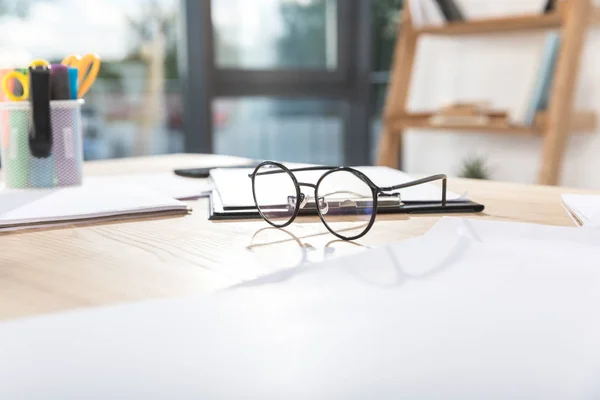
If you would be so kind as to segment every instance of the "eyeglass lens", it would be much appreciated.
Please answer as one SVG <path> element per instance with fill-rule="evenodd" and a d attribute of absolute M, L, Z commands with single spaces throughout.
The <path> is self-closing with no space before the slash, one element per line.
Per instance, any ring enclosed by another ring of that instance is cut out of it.
<path fill-rule="evenodd" d="M 253 184 L 254 195 L 257 207 L 264 218 L 275 226 L 284 226 L 294 217 L 296 206 L 297 189 L 290 173 L 280 167 L 273 164 L 267 164 L 258 168 L 255 174 Z"/>
<path fill-rule="evenodd" d="M 351 239 L 360 236 L 367 230 L 374 215 L 375 201 L 373 191 L 369 185 L 350 171 L 341 170 L 326 173 L 319 182 L 316 193 L 319 213 L 325 223 L 330 230 L 347 239 Z"/>

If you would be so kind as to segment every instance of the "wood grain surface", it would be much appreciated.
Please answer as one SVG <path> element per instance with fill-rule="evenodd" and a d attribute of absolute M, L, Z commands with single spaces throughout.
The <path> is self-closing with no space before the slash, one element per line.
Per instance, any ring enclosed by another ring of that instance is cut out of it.
<path fill-rule="evenodd" d="M 160 297 L 207 293 L 284 268 L 362 251 L 367 248 L 423 234 L 442 216 L 387 215 L 378 217 L 373 229 L 363 239 L 352 243 L 336 240 L 317 218 L 302 218 L 285 230 L 271 229 L 264 221 L 211 222 L 207 220 L 208 200 L 201 199 L 188 202 L 193 209 L 191 215 L 182 217 L 147 219 L 123 223 L 101 224 L 17 233 L 0 234 L 0 319 L 9 319 L 86 307 L 114 304 Z M 467 192 L 472 199 L 486 205 L 486 212 L 468 217 L 574 226 L 561 206 L 560 193 L 587 191 L 450 178 L 449 183 L 450 190 L 460 193 Z M 181 168 L 218 165 L 245 161 L 237 158 L 197 155 L 171 155 L 86 163 L 86 176 L 160 172 Z"/>

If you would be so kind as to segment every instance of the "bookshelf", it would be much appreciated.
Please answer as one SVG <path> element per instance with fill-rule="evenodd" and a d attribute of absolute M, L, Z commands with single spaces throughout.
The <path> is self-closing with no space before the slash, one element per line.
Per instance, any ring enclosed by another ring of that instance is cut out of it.
<path fill-rule="evenodd" d="M 583 44 L 588 26 L 600 24 L 600 8 L 594 8 L 590 0 L 565 0 L 558 11 L 547 14 L 525 15 L 447 23 L 443 26 L 434 26 L 415 29 L 411 23 L 410 10 L 406 1 L 401 34 L 394 51 L 394 58 L 384 113 L 383 125 L 379 143 L 377 164 L 398 168 L 398 162 L 402 149 L 402 138 L 404 129 L 447 130 L 458 132 L 487 132 L 499 134 L 541 135 L 543 139 L 542 160 L 539 173 L 538 183 L 548 185 L 556 185 L 559 179 L 568 133 L 574 131 L 593 131 L 597 125 L 596 115 L 592 112 L 574 111 L 572 106 Z M 423 35 L 467 35 L 532 31 L 542 29 L 558 29 L 561 33 L 561 48 L 556 62 L 550 95 L 548 110 L 538 114 L 532 126 L 519 126 L 511 125 L 502 120 L 491 120 L 487 125 L 431 125 L 428 118 L 418 117 L 407 112 L 406 107 L 418 39 Z"/>

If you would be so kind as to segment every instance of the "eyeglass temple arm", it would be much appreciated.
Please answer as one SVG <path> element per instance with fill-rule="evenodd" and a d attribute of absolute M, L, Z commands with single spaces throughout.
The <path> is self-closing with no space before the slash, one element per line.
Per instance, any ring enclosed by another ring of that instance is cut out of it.
<path fill-rule="evenodd" d="M 423 178 L 402 184 L 394 186 L 381 188 L 378 190 L 381 192 L 385 192 L 390 191 L 416 186 L 438 180 L 442 180 L 442 206 L 446 206 L 446 201 L 447 193 L 446 195 L 447 181 L 447 176 L 443 174 L 435 175 Z"/>

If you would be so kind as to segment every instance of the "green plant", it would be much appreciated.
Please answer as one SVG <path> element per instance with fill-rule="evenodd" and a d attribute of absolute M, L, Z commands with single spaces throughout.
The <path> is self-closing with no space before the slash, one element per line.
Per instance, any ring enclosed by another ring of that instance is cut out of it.
<path fill-rule="evenodd" d="M 460 177 L 470 179 L 477 179 L 486 180 L 490 178 L 489 166 L 488 168 L 485 158 L 481 157 L 469 157 L 463 161 L 460 174 L 459 175 Z"/>

